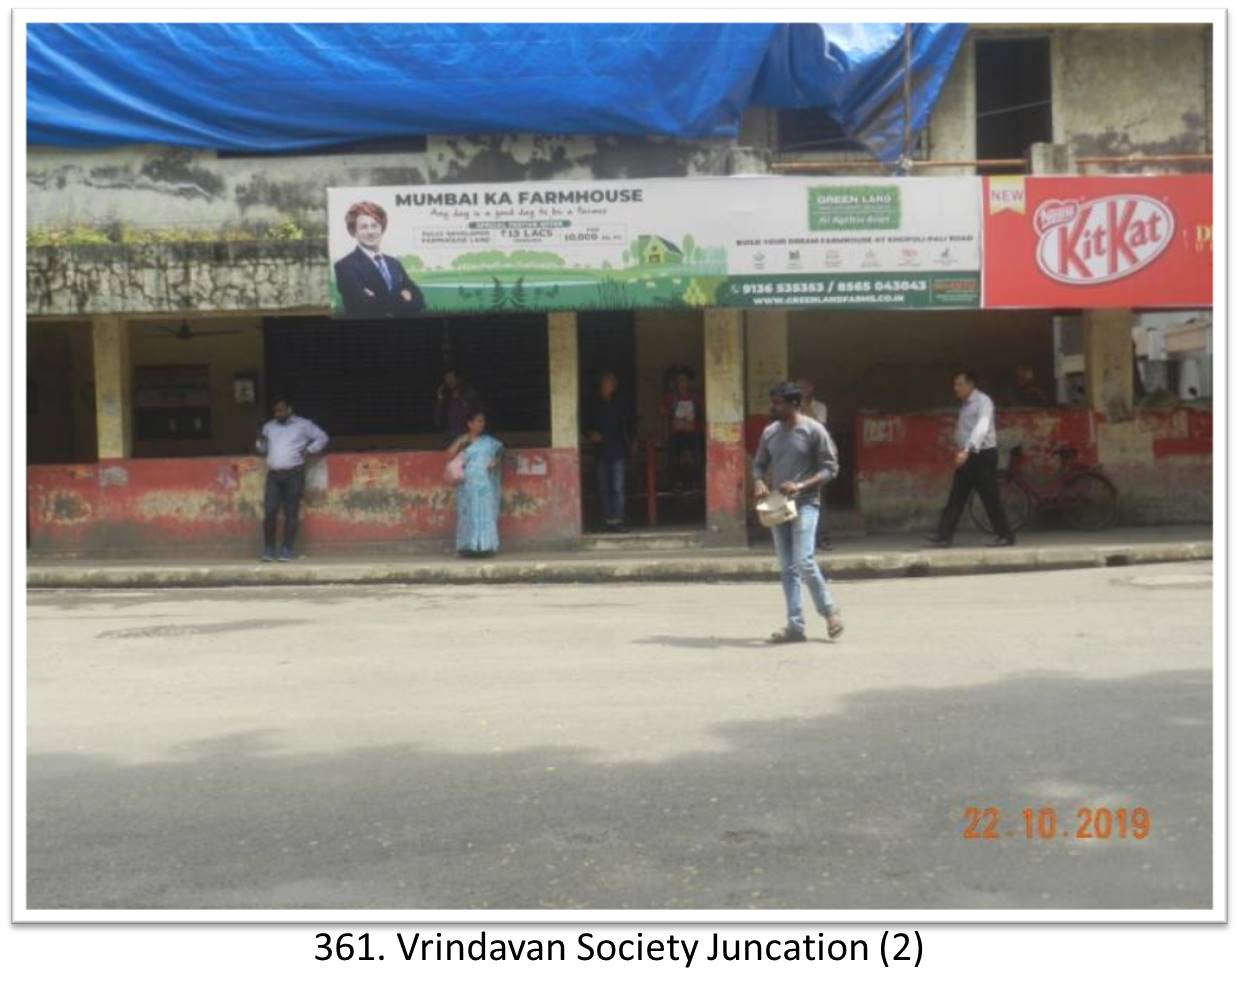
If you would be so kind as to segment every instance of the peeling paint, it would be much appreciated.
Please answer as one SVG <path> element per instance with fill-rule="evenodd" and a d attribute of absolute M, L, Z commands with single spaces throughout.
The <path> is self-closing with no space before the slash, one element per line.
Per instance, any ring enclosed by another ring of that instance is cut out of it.
<path fill-rule="evenodd" d="M 204 520 L 224 520 L 234 518 L 237 510 L 234 503 L 226 498 L 209 492 L 182 490 L 161 490 L 143 494 L 133 504 L 134 514 L 141 519 L 177 519 L 193 522 Z"/>
<path fill-rule="evenodd" d="M 1023 446 L 1023 475 L 1033 487 L 1043 491 L 1053 487 L 1061 474 L 1057 448 L 1068 444 L 1077 450 L 1080 463 L 1101 464 L 1120 492 L 1122 520 L 1133 525 L 1211 522 L 1211 412 L 1141 413 L 1138 418 L 1116 424 L 1086 409 L 1055 409 L 1038 411 L 998 412 L 998 436 L 1004 462 L 1012 445 Z M 952 415 L 862 415 L 857 429 L 856 478 L 858 501 L 865 528 L 877 531 L 932 527 L 944 503 L 952 480 Z M 865 422 L 887 422 L 893 419 L 904 423 L 891 444 L 886 428 L 870 434 Z"/>
<path fill-rule="evenodd" d="M 88 521 L 93 511 L 90 505 L 77 494 L 70 492 L 51 492 L 45 496 L 43 506 L 45 517 L 61 525 L 75 525 Z"/>
<path fill-rule="evenodd" d="M 123 466 L 106 466 L 100 469 L 99 478 L 100 487 L 121 486 L 127 485 L 129 481 L 129 474 Z"/>
<path fill-rule="evenodd" d="M 75 467 L 35 466 L 28 468 L 31 548 L 43 552 L 122 554 L 153 550 L 219 549 L 248 550 L 256 543 L 262 517 L 265 474 L 259 460 L 231 458 L 189 458 L 162 460 L 127 460 L 108 465 L 107 470 L 124 470 L 125 479 L 114 473 L 106 489 L 92 474 L 78 475 Z M 393 452 L 384 455 L 330 454 L 315 462 L 335 485 L 307 492 L 302 507 L 302 534 L 308 547 L 316 549 L 409 540 L 449 540 L 455 530 L 455 492 L 442 481 L 442 454 L 435 452 Z M 509 456 L 546 468 L 546 474 L 504 479 L 500 528 L 505 546 L 557 544 L 580 536 L 579 457 L 573 449 L 514 450 Z"/>

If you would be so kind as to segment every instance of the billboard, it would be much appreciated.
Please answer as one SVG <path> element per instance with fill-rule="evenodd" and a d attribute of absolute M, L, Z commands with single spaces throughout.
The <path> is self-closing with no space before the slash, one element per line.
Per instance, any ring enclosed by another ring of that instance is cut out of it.
<path fill-rule="evenodd" d="M 332 308 L 338 317 L 379 318 L 438 313 L 656 308 L 975 308 L 980 302 L 980 180 L 970 177 L 908 179 L 730 177 L 714 178 L 540 182 L 328 189 Z"/>
<path fill-rule="evenodd" d="M 1061 308 L 1206 307 L 1212 304 L 1212 176 L 1208 175 L 1082 177 L 1075 176 L 993 177 L 984 180 L 984 306 L 995 308 Z"/>

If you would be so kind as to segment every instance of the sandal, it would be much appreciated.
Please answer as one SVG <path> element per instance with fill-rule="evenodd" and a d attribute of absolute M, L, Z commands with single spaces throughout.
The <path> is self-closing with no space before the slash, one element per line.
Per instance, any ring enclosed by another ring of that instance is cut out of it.
<path fill-rule="evenodd" d="M 768 640 L 769 643 L 778 644 L 806 642 L 807 638 L 803 632 L 791 629 L 789 627 L 772 633 Z"/>
<path fill-rule="evenodd" d="M 844 625 L 840 615 L 836 613 L 827 617 L 827 631 L 830 638 L 833 639 L 838 638 L 844 632 Z"/>

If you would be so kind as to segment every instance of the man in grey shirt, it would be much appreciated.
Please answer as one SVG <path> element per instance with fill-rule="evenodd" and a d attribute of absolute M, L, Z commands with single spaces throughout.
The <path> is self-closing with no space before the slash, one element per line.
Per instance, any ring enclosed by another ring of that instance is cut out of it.
<path fill-rule="evenodd" d="M 797 518 L 772 528 L 773 537 L 781 571 L 781 579 L 787 610 L 787 626 L 770 637 L 770 643 L 790 643 L 806 641 L 801 588 L 806 581 L 817 611 L 826 619 L 829 636 L 835 639 L 843 633 L 841 614 L 815 558 L 815 536 L 820 509 L 822 485 L 838 476 L 837 450 L 825 426 L 801 413 L 802 392 L 798 384 L 788 381 L 771 390 L 771 413 L 775 421 L 763 431 L 754 462 L 754 495 L 758 501 L 770 494 L 770 486 L 797 502 Z"/>
<path fill-rule="evenodd" d="M 953 389 L 961 404 L 955 432 L 954 476 L 947 504 L 941 515 L 937 532 L 927 537 L 930 545 L 950 547 L 960 518 L 973 489 L 979 493 L 996 536 L 989 546 L 1010 546 L 1016 543 L 1001 501 L 997 476 L 998 456 L 994 405 L 989 396 L 977 388 L 975 376 L 967 371 L 959 371 L 953 379 Z"/>
<path fill-rule="evenodd" d="M 280 399 L 273 406 L 274 418 L 263 426 L 255 445 L 256 451 L 265 456 L 268 467 L 264 500 L 264 550 L 261 560 L 268 561 L 274 560 L 278 513 L 281 506 L 284 511 L 284 541 L 279 554 L 279 560 L 289 562 L 298 527 L 299 507 L 304 489 L 306 455 L 322 452 L 329 440 L 327 434 L 310 420 L 296 416 L 286 400 Z"/>

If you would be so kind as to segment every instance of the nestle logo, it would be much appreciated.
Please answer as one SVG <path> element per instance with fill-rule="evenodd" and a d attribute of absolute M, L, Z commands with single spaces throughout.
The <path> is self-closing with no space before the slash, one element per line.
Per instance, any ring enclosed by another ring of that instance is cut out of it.
<path fill-rule="evenodd" d="M 1037 251 L 1037 265 L 1049 278 L 1064 283 L 1078 285 L 1098 284 L 1117 280 L 1145 267 L 1161 255 L 1170 244 L 1175 225 L 1172 213 L 1160 201 L 1141 195 L 1110 195 L 1085 202 L 1047 201 L 1038 208 L 1034 220 L 1035 229 L 1040 236 Z"/>

